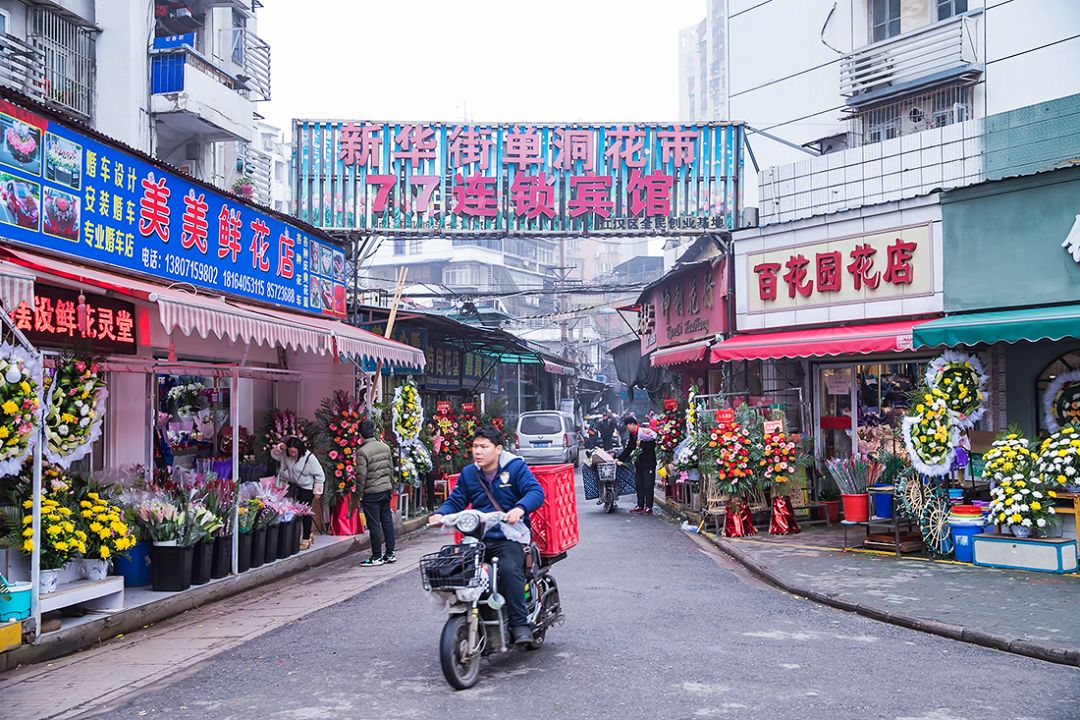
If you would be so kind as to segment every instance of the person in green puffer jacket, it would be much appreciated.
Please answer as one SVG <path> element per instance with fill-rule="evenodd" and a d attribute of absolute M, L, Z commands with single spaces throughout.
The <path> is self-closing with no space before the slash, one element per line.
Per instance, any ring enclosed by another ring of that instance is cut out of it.
<path fill-rule="evenodd" d="M 376 438 L 374 425 L 369 419 L 360 423 L 360 432 L 364 440 L 356 456 L 356 469 L 358 485 L 363 510 L 371 538 L 371 557 L 361 562 L 362 567 L 369 567 L 396 562 L 395 549 L 395 534 L 390 505 L 390 501 L 394 478 L 393 458 L 391 448 Z M 382 553 L 384 538 L 386 551 Z"/>

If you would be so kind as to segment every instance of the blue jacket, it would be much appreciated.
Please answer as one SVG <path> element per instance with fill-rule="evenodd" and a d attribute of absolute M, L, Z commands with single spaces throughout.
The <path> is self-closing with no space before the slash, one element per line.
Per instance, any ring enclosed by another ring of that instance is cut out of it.
<path fill-rule="evenodd" d="M 505 513 L 517 506 L 525 511 L 524 521 L 528 523 L 530 513 L 536 511 L 543 505 L 545 497 L 543 488 L 522 459 L 504 450 L 500 457 L 499 466 L 494 479 L 489 486 L 490 491 Z M 493 512 L 497 510 L 489 499 L 481 484 L 481 470 L 474 464 L 469 464 L 461 472 L 457 483 L 447 499 L 436 512 L 441 515 L 459 512 L 469 507 L 482 512 Z M 505 538 L 500 528 L 496 526 L 485 535 L 494 539 Z"/>

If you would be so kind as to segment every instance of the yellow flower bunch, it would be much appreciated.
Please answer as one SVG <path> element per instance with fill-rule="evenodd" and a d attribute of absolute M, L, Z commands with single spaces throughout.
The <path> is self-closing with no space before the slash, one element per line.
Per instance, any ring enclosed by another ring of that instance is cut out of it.
<path fill-rule="evenodd" d="M 910 431 L 910 439 L 916 453 L 923 462 L 933 465 L 943 462 L 952 448 L 952 426 L 949 409 L 944 398 L 927 393 L 924 397 L 925 405 L 920 405 L 921 411 L 917 409 L 918 414 Z"/>
<path fill-rule="evenodd" d="M 1051 487 L 1073 490 L 1080 489 L 1080 431 L 1070 425 L 1061 429 L 1042 442 L 1035 470 L 1040 481 Z"/>
<path fill-rule="evenodd" d="M 1029 440 L 1018 433 L 1010 433 L 994 441 L 989 449 L 983 456 L 985 463 L 985 472 L 996 482 L 1019 475 L 1023 477 L 1031 477 L 1037 456 Z"/>
<path fill-rule="evenodd" d="M 87 532 L 86 546 L 81 552 L 88 558 L 107 560 L 132 548 L 137 542 L 135 535 L 124 521 L 121 508 L 108 502 L 95 492 L 90 492 L 80 503 L 80 511 L 81 523 Z"/>
<path fill-rule="evenodd" d="M 46 569 L 59 569 L 75 556 L 86 552 L 87 534 L 77 523 L 78 519 L 71 508 L 66 506 L 62 501 L 52 494 L 46 494 L 41 500 L 41 524 L 43 540 L 41 548 L 41 568 Z M 28 555 L 33 551 L 35 540 L 32 525 L 32 514 L 28 513 L 23 517 L 23 538 L 22 551 Z M 23 509 L 29 510 L 33 505 L 32 501 L 28 500 L 23 503 Z"/>

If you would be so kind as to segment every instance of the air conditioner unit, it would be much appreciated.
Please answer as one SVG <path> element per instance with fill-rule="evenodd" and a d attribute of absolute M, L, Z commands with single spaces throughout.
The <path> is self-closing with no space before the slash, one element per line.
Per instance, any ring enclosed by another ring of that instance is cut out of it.
<path fill-rule="evenodd" d="M 931 115 L 927 113 L 922 103 L 916 103 L 903 106 L 900 116 L 901 135 L 908 135 L 928 129 L 932 126 L 932 120 Z"/>

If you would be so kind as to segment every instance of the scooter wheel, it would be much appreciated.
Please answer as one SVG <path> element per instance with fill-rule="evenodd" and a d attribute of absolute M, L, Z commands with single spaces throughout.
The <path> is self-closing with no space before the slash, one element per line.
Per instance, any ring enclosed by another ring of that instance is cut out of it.
<path fill-rule="evenodd" d="M 458 614 L 449 618 L 444 626 L 440 641 L 440 663 L 444 676 L 449 684 L 457 690 L 467 689 L 475 685 L 479 678 L 481 658 L 479 652 L 473 655 L 466 661 L 461 658 L 468 653 L 468 620 L 466 615 Z"/>

